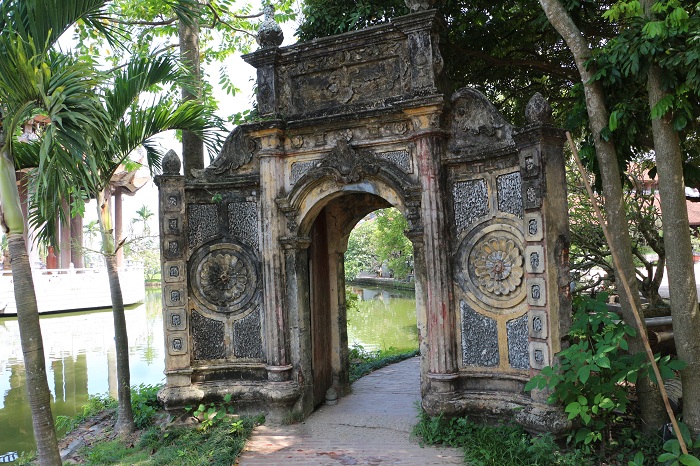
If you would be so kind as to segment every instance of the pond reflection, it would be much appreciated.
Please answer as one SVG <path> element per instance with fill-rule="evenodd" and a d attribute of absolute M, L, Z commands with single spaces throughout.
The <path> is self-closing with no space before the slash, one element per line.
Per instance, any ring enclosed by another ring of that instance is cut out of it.
<path fill-rule="evenodd" d="M 113 324 L 111 310 L 41 316 L 41 322 L 49 384 L 51 390 L 53 415 L 74 416 L 88 402 L 88 396 L 108 393 L 116 398 L 116 360 Z M 358 296 L 357 308 L 348 311 L 348 333 L 350 345 L 361 344 L 366 350 L 387 349 L 408 350 L 418 348 L 418 339 L 414 293 L 410 291 L 352 287 L 352 292 Z M 6 452 L 35 450 L 30 410 L 25 386 L 26 379 L 16 318 L 0 318 L 0 428 L 0 456 Z M 144 304 L 126 310 L 127 331 L 129 336 L 131 385 L 155 384 L 164 382 L 163 338 L 160 290 L 148 290 Z"/>
<path fill-rule="evenodd" d="M 52 411 L 54 416 L 62 415 L 69 416 L 76 415 L 87 402 L 89 395 L 109 393 L 116 398 L 116 356 L 115 352 L 113 322 L 111 310 L 41 316 L 41 324 L 48 379 L 52 395 Z M 0 318 L 0 437 L 0 455 L 10 451 L 26 451 L 35 449 L 31 418 L 25 385 L 26 381 L 18 327 L 17 318 Z M 162 383 L 164 379 L 163 342 L 162 319 L 160 301 L 160 290 L 147 291 L 145 304 L 127 309 L 125 313 L 129 338 L 131 385 Z"/>
<path fill-rule="evenodd" d="M 389 289 L 351 286 L 350 291 L 358 297 L 356 309 L 349 308 L 347 314 L 348 340 L 350 347 L 357 344 L 362 346 L 365 350 L 372 351 L 380 349 L 385 350 L 392 348 L 402 351 L 412 350 L 418 348 L 418 335 L 415 299 L 415 292 L 408 290 Z"/>

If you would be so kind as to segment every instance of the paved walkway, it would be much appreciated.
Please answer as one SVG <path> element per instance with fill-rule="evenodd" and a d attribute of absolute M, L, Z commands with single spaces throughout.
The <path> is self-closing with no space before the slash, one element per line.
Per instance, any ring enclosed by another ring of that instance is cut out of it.
<path fill-rule="evenodd" d="M 302 423 L 289 426 L 276 427 L 260 426 L 255 429 L 252 437 L 239 461 L 240 466 L 264 465 L 269 466 L 289 466 L 293 465 L 316 466 L 360 465 L 409 465 L 414 466 L 456 464 L 463 464 L 461 451 L 456 449 L 427 447 L 421 448 L 415 439 L 410 438 L 411 429 L 417 421 L 416 402 L 420 399 L 419 386 L 419 359 L 416 357 L 384 368 L 364 377 L 353 384 L 353 393 L 339 400 L 338 405 L 321 407 Z"/>

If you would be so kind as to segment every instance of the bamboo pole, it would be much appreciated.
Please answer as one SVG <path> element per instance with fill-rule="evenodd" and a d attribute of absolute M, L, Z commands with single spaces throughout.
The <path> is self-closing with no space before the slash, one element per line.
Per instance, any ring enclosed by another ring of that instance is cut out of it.
<path fill-rule="evenodd" d="M 688 450 L 669 402 L 668 395 L 652 351 L 648 337 L 644 329 L 642 321 L 634 300 L 626 277 L 624 271 L 620 265 L 618 255 L 612 244 L 610 234 L 587 177 L 587 174 L 581 162 L 574 142 L 570 133 L 566 133 L 568 142 L 572 151 L 574 159 L 583 181 L 611 252 L 617 276 L 630 303 L 635 320 L 636 325 L 644 346 L 645 352 L 654 372 L 665 407 L 680 445 L 683 454 L 688 454 Z"/>

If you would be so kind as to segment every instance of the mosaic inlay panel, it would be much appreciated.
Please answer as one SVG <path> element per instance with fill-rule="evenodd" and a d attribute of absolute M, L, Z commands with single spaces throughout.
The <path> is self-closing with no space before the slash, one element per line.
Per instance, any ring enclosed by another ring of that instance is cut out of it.
<path fill-rule="evenodd" d="M 260 310 L 258 309 L 241 319 L 234 322 L 233 327 L 233 331 L 234 353 L 236 357 L 242 358 L 263 359 L 263 344 L 261 334 L 261 327 Z"/>
<path fill-rule="evenodd" d="M 519 172 L 508 173 L 497 177 L 498 209 L 502 212 L 509 213 L 522 219 L 523 215 L 522 188 L 521 177 Z"/>
<path fill-rule="evenodd" d="M 510 320 L 506 324 L 508 343 L 508 353 L 509 363 L 512 368 L 519 369 L 529 369 L 528 336 L 528 316 L 526 314 L 518 318 Z"/>
<path fill-rule="evenodd" d="M 498 332 L 496 320 L 478 313 L 463 301 L 460 301 L 461 323 L 462 355 L 462 360 L 464 365 L 470 366 L 493 367 L 498 366 L 500 359 L 498 344 Z"/>
<path fill-rule="evenodd" d="M 232 235 L 256 250 L 259 250 L 258 205 L 256 201 L 242 201 L 240 202 L 233 202 L 228 205 L 229 226 L 229 230 Z"/>
<path fill-rule="evenodd" d="M 455 222 L 458 232 L 466 230 L 469 226 L 488 213 L 488 199 L 486 181 L 482 179 L 454 183 L 453 192 L 455 215 Z"/>
<path fill-rule="evenodd" d="M 197 360 L 214 359 L 223 359 L 226 355 L 224 337 L 224 323 L 204 316 L 195 311 L 191 312 L 191 328 L 193 340 L 194 352 L 194 357 Z"/>
<path fill-rule="evenodd" d="M 209 240 L 214 238 L 219 234 L 218 206 L 214 204 L 192 204 L 187 207 L 188 223 L 188 245 L 191 250 L 195 246 L 203 244 Z"/>

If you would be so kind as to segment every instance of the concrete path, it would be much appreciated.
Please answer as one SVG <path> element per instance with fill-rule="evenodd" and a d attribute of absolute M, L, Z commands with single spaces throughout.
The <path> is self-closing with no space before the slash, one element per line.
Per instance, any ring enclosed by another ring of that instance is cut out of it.
<path fill-rule="evenodd" d="M 416 357 L 384 368 L 364 377 L 353 384 L 353 393 L 339 400 L 338 405 L 321 407 L 302 423 L 289 426 L 276 427 L 260 426 L 255 429 L 245 451 L 239 459 L 239 466 L 265 465 L 270 466 L 289 466 L 293 465 L 316 466 L 361 465 L 409 465 L 414 466 L 456 464 L 463 464 L 462 452 L 456 449 L 427 447 L 421 448 L 415 439 L 410 438 L 411 429 L 417 421 L 416 402 L 420 399 L 419 386 L 419 359 Z"/>

